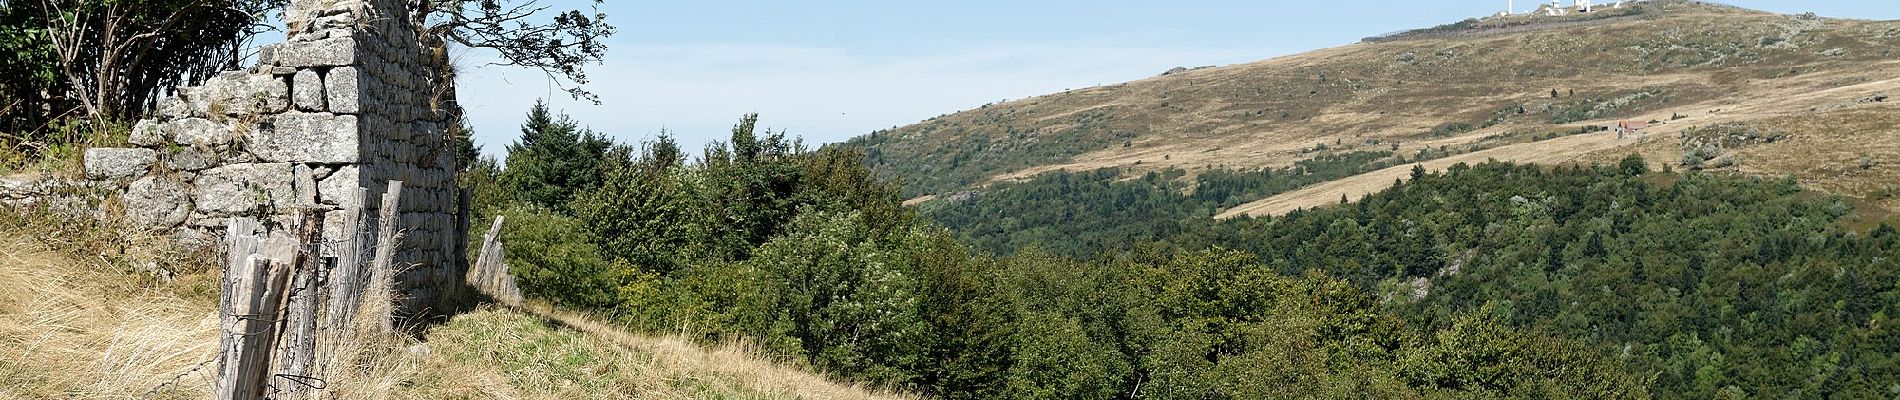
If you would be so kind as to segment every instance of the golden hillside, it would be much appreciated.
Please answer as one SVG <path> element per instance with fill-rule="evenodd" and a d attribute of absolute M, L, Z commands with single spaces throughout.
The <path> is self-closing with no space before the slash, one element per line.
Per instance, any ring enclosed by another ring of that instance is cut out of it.
<path fill-rule="evenodd" d="M 1885 172 L 1900 162 L 1900 119 L 1885 95 L 1900 87 L 1900 21 L 1872 21 L 1784 15 L 1684 1 L 1661 1 L 1637 8 L 1566 17 L 1509 17 L 1449 25 L 1406 36 L 1376 40 L 1246 64 L 1178 71 L 1148 79 L 995 104 L 853 139 L 880 173 L 904 179 L 906 195 L 921 197 L 955 192 L 990 181 L 1020 178 L 1047 171 L 1123 167 L 1133 171 L 1184 169 L 1278 167 L 1328 152 L 1391 151 L 1408 165 L 1314 186 L 1224 211 L 1223 215 L 1274 213 L 1326 204 L 1386 187 L 1421 157 L 1428 168 L 1489 159 L 1544 163 L 1611 161 L 1636 151 L 1655 163 L 1678 164 L 1688 147 L 1719 146 L 1701 167 L 1777 176 L 1792 173 L 1808 186 L 1864 198 L 1890 209 L 1900 205 L 1891 195 L 1894 174 Z M 1613 133 L 1577 133 L 1627 119 L 1655 123 L 1642 134 L 1620 138 Z"/>

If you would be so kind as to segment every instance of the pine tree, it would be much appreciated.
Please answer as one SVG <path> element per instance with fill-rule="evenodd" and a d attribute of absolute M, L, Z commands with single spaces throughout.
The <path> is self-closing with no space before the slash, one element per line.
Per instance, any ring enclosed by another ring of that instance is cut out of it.
<path fill-rule="evenodd" d="M 538 101 L 530 110 L 521 128 L 522 136 L 509 146 L 502 179 L 503 185 L 511 190 L 519 201 L 566 213 L 569 208 L 568 203 L 576 193 L 598 186 L 601 176 L 602 163 L 612 143 L 602 135 L 581 127 L 565 114 L 553 115 L 544 102 Z"/>

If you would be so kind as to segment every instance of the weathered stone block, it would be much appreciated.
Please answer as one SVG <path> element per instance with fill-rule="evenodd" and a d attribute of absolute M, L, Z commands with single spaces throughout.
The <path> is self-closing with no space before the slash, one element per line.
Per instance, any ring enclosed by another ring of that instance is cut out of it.
<path fill-rule="evenodd" d="M 339 37 L 310 41 L 286 43 L 283 47 L 277 50 L 278 64 L 283 66 L 300 67 L 342 66 L 354 64 L 357 59 L 357 45 L 353 37 Z"/>
<path fill-rule="evenodd" d="M 295 196 L 292 186 L 292 163 L 256 163 L 251 164 L 233 164 L 205 170 L 196 178 L 191 192 L 199 211 L 214 216 L 236 215 L 257 210 L 262 206 L 275 209 L 290 207 Z"/>
<path fill-rule="evenodd" d="M 189 186 L 173 177 L 147 176 L 132 182 L 123 197 L 126 216 L 130 221 L 139 226 L 156 229 L 170 228 L 179 225 L 190 215 L 192 203 L 189 195 Z"/>
<path fill-rule="evenodd" d="M 327 110 L 323 93 L 324 83 L 319 75 L 314 70 L 304 69 L 298 71 L 293 77 L 291 83 L 293 90 L 292 96 L 297 109 L 302 111 L 319 112 Z"/>
<path fill-rule="evenodd" d="M 232 116 L 252 114 L 260 110 L 254 105 L 258 101 L 251 95 L 255 92 L 249 84 L 249 77 L 240 71 L 226 71 L 204 82 L 202 86 L 188 91 L 181 89 L 181 93 L 188 93 L 185 97 L 191 104 L 193 114 L 199 116 Z"/>
<path fill-rule="evenodd" d="M 182 101 L 182 111 L 180 115 L 174 116 L 174 118 L 197 117 L 208 117 L 208 93 L 204 87 L 181 87 L 176 89 L 176 99 Z"/>
<path fill-rule="evenodd" d="M 136 148 L 92 148 L 85 151 L 84 158 L 84 169 L 88 177 L 95 179 L 106 179 L 130 177 L 143 174 L 153 164 L 157 161 L 156 152 L 150 149 Z"/>
<path fill-rule="evenodd" d="M 159 115 L 170 118 L 183 118 L 191 116 L 188 102 L 178 97 L 166 97 L 158 102 L 157 109 Z"/>
<path fill-rule="evenodd" d="M 166 124 L 165 130 L 175 143 L 190 145 L 219 146 L 229 144 L 236 136 L 228 126 L 202 118 L 185 118 L 172 121 Z"/>
<path fill-rule="evenodd" d="M 360 178 L 359 167 L 353 165 L 339 167 L 328 176 L 318 182 L 319 203 L 335 205 L 344 208 L 359 208 L 364 206 L 355 196 L 356 189 L 364 186 Z"/>
<path fill-rule="evenodd" d="M 252 91 L 251 95 L 259 112 L 268 113 L 279 113 L 288 111 L 290 99 L 288 78 L 263 74 L 261 75 L 252 75 L 250 84 Z"/>
<path fill-rule="evenodd" d="M 324 30 L 342 30 L 346 31 L 357 23 L 356 16 L 352 13 L 345 12 L 336 14 L 323 16 L 312 19 L 307 29 L 323 31 Z"/>
<path fill-rule="evenodd" d="M 357 162 L 359 158 L 357 117 L 349 115 L 336 115 L 324 113 L 285 113 L 274 117 L 269 129 L 256 129 L 247 138 L 250 152 L 266 162 L 288 162 L 340 164 Z"/>
<path fill-rule="evenodd" d="M 283 44 L 273 43 L 259 46 L 258 51 L 258 61 L 259 65 L 277 65 L 278 61 L 278 51 Z M 285 12 L 291 12 L 287 10 Z"/>
<path fill-rule="evenodd" d="M 285 20 L 294 26 L 303 24 L 317 16 L 325 2 L 320 0 L 291 0 L 289 5 L 283 7 Z"/>
<path fill-rule="evenodd" d="M 138 122 L 131 131 L 128 142 L 135 145 L 146 146 L 153 146 L 166 143 L 169 138 L 166 134 L 162 123 L 152 119 L 146 119 Z"/>
<path fill-rule="evenodd" d="M 361 112 L 361 100 L 358 95 L 363 91 L 358 70 L 352 67 L 338 67 L 330 70 L 325 76 L 324 88 L 326 100 L 332 112 L 347 114 L 355 114 Z"/>
<path fill-rule="evenodd" d="M 159 154 L 166 167 L 174 170 L 195 171 L 207 169 L 221 164 L 224 159 L 219 155 L 220 150 L 204 146 L 179 146 L 166 149 Z"/>
<path fill-rule="evenodd" d="M 318 190 L 317 179 L 315 175 L 315 171 L 307 164 L 296 164 L 293 168 L 293 189 L 296 195 L 295 204 L 302 206 L 316 205 L 318 199 Z"/>

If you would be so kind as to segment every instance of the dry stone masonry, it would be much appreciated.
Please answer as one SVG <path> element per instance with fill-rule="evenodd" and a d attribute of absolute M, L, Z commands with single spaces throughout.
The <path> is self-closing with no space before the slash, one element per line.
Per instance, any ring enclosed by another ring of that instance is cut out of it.
<path fill-rule="evenodd" d="M 87 150 L 84 167 L 89 179 L 115 183 L 121 190 L 127 218 L 152 229 L 177 232 L 181 240 L 210 241 L 222 232 L 229 218 L 243 216 L 289 225 L 293 209 L 317 207 L 335 213 L 359 206 L 377 214 L 378 201 L 362 201 L 385 192 L 388 180 L 402 181 L 399 228 L 404 232 L 394 259 L 407 270 L 396 278 L 407 311 L 418 311 L 462 279 L 461 233 L 453 176 L 456 160 L 445 148 L 446 114 L 431 105 L 434 72 L 401 3 L 393 0 L 293 0 L 286 12 L 288 42 L 262 47 L 257 65 L 249 70 L 226 72 L 197 87 L 180 88 L 175 96 L 159 102 L 157 116 L 137 123 L 129 139 L 133 148 L 98 148 Z M 325 232 L 326 241 L 339 245 L 369 234 L 342 231 L 341 224 L 332 223 Z M 325 221 L 344 221 L 342 215 L 332 214 Z"/>

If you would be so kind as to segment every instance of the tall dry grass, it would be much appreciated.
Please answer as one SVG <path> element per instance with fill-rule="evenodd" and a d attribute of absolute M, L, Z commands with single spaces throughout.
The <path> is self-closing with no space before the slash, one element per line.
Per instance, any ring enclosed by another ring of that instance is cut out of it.
<path fill-rule="evenodd" d="M 203 398 L 215 371 L 206 364 L 216 347 L 215 284 L 204 274 L 186 275 L 167 283 L 97 261 L 75 259 L 16 231 L 0 244 L 0 398 Z"/>
<path fill-rule="evenodd" d="M 125 234 L 112 223 L 0 212 L 0 317 L 0 399 L 193 399 L 209 397 L 217 366 L 213 360 L 218 343 L 216 254 L 175 249 L 167 238 Z M 348 399 L 555 399 L 578 398 L 900 399 L 912 396 L 875 391 L 775 364 L 739 343 L 705 349 L 679 336 L 656 337 L 634 334 L 583 315 L 534 304 L 523 311 L 489 306 L 457 317 L 419 337 L 386 332 L 370 318 L 359 318 L 347 329 L 319 332 L 331 346 L 320 348 L 319 364 L 325 366 L 323 398 Z M 365 298 L 363 314 L 374 315 L 391 303 L 388 298 Z M 293 384 L 278 378 L 271 384 L 281 387 Z"/>
<path fill-rule="evenodd" d="M 635 334 L 579 313 L 558 310 L 543 304 L 529 305 L 533 313 L 545 316 L 563 325 L 635 351 L 651 355 L 658 364 L 676 372 L 723 377 L 740 386 L 798 398 L 851 399 L 910 399 L 918 396 L 869 388 L 862 385 L 837 382 L 818 374 L 784 366 L 771 361 L 760 348 L 744 342 L 728 342 L 709 349 L 701 346 L 681 335 L 654 336 Z"/>
<path fill-rule="evenodd" d="M 412 381 L 415 385 L 395 394 L 394 398 L 487 398 L 520 399 L 610 398 L 671 399 L 720 398 L 753 399 L 904 399 L 916 397 L 872 390 L 859 386 L 831 381 L 824 376 L 774 364 L 743 345 L 728 345 L 707 349 L 678 336 L 656 337 L 634 334 L 584 315 L 552 309 L 543 305 L 531 305 L 521 311 L 489 306 L 457 317 L 430 332 L 423 359 L 426 366 Z"/>

